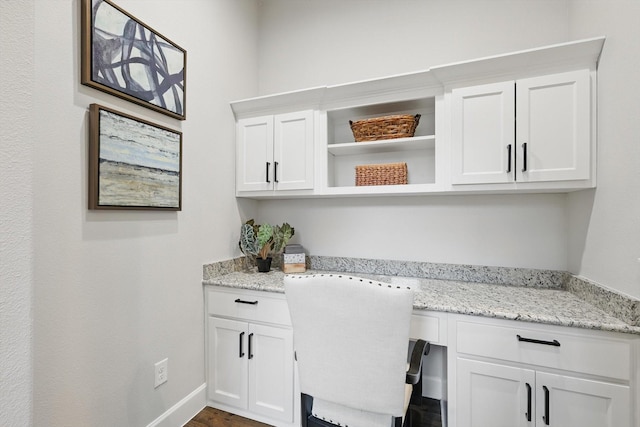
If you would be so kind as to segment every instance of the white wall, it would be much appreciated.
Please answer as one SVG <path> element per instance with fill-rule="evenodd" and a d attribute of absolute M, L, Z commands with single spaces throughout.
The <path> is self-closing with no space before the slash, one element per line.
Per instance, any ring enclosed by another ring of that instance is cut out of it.
<path fill-rule="evenodd" d="M 261 2 L 259 47 L 260 93 L 265 94 L 302 88 L 342 83 L 425 69 L 437 65 L 566 41 L 568 36 L 568 4 L 566 0 L 297 0 L 267 0 Z"/>
<path fill-rule="evenodd" d="M 438 0 L 412 1 L 269 0 L 263 3 L 260 12 L 260 93 L 264 94 L 320 85 L 340 83 L 418 70 L 446 63 L 568 41 L 568 2 L 519 0 L 451 1 Z M 312 254 L 552 269 L 567 270 L 568 219 L 566 213 L 566 195 L 449 196 L 285 201 L 262 201 L 259 205 L 259 217 L 261 221 L 278 222 L 287 221 L 296 227 L 298 239 Z"/>
<path fill-rule="evenodd" d="M 577 193 L 570 196 L 569 205 L 572 218 L 577 217 L 580 221 L 572 221 L 571 260 L 571 270 L 602 284 L 640 298 L 640 119 L 640 87 L 637 83 L 640 66 L 640 27 L 637 22 L 640 15 L 640 2 L 634 0 L 596 1 L 573 0 L 571 4 L 571 37 L 580 38 L 596 33 L 607 36 L 599 67 L 598 80 L 598 187 L 593 191 Z"/>
<path fill-rule="evenodd" d="M 32 121 L 33 93 L 33 32 L 34 10 L 33 3 L 19 0 L 0 1 L 0 94 L 0 133 L 1 137 L 0 150 L 0 390 L 0 425 L 8 427 L 31 426 L 32 416 L 32 314 L 31 310 L 33 267 L 33 231 L 32 216 L 33 190 L 31 179 L 32 160 L 35 143 L 33 138 Z"/>
<path fill-rule="evenodd" d="M 241 220 L 233 190 L 234 126 L 229 101 L 256 94 L 256 34 L 257 10 L 255 0 L 120 0 L 116 3 L 188 50 L 187 87 L 187 121 L 181 122 L 79 84 L 80 0 L 28 1 L 9 3 L 28 15 L 23 28 L 28 37 L 15 41 L 17 49 L 24 49 L 24 61 L 35 63 L 35 76 L 22 76 L 8 96 L 17 100 L 18 111 L 8 113 L 12 131 L 6 135 L 3 122 L 3 158 L 15 155 L 7 183 L 24 183 L 26 201 L 11 199 L 10 232 L 18 244 L 15 254 L 17 273 L 3 268 L 3 300 L 5 274 L 11 278 L 9 295 L 19 300 L 19 316 L 7 325 L 13 326 L 24 317 L 25 325 L 17 331 L 28 336 L 30 272 L 33 276 L 33 353 L 26 352 L 17 356 L 18 365 L 29 365 L 34 358 L 33 426 L 145 426 L 204 383 L 202 264 L 236 256 L 235 236 Z M 87 211 L 87 106 L 93 101 L 183 131 L 183 208 L 182 212 Z M 154 390 L 154 362 L 168 357 L 169 382 Z M 0 425 L 29 425 L 30 413 L 24 410 L 31 400 L 25 399 L 6 423 L 3 415 Z M 35 109 L 26 119 L 22 107 L 28 108 L 28 98 L 33 97 Z M 2 1 L 3 65 L 5 36 L 4 15 L 6 7 Z M 5 224 L 5 180 L 3 170 L 3 235 Z M 5 140 L 14 134 L 17 138 L 5 152 Z M 19 336 L 17 351 L 29 345 Z M 3 403 L 7 393 L 3 367 Z M 28 204 L 33 203 L 32 223 Z M 3 335 L 2 356 L 6 353 Z M 18 372 L 17 379 L 29 376 Z"/>
<path fill-rule="evenodd" d="M 296 241 L 304 245 L 308 253 L 319 255 L 483 265 L 557 269 L 562 270 L 566 267 L 566 236 L 565 195 L 524 195 L 520 196 L 475 196 L 381 197 L 372 198 L 266 201 L 260 202 L 258 219 L 272 223 L 290 222 L 296 229 Z"/>

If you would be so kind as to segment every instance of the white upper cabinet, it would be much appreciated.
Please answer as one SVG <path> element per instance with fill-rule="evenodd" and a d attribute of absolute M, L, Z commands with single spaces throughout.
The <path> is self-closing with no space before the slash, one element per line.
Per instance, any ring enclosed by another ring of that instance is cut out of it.
<path fill-rule="evenodd" d="M 596 187 L 596 71 L 605 37 L 599 37 L 434 67 L 422 71 L 339 85 L 314 88 L 231 102 L 237 126 L 236 196 L 240 197 L 269 198 L 415 194 L 457 194 L 487 192 L 563 192 Z M 350 121 L 397 114 L 421 116 L 414 137 L 362 142 L 355 142 L 349 125 Z M 406 184 L 386 185 L 355 185 L 355 166 L 404 162 L 407 170 Z"/>
<path fill-rule="evenodd" d="M 313 154 L 314 144 L 313 111 L 308 110 L 298 112 L 254 117 L 239 120 L 237 124 L 237 147 L 236 192 L 296 190 L 313 189 L 313 182 L 314 158 Z"/>
<path fill-rule="evenodd" d="M 279 190 L 297 190 L 313 188 L 314 168 L 314 155 L 313 151 L 314 145 L 313 111 L 307 109 L 306 111 L 276 115 L 274 119 L 274 178 L 274 189 Z"/>
<path fill-rule="evenodd" d="M 273 183 L 269 176 L 273 162 L 273 115 L 240 120 L 237 125 L 237 141 L 236 152 L 237 158 L 236 181 L 236 188 L 237 192 L 246 191 L 258 191 L 273 190 Z"/>
<path fill-rule="evenodd" d="M 588 180 L 591 176 L 591 93 L 590 70 L 584 69 L 575 71 L 483 85 L 452 89 L 452 184 L 528 183 L 554 181 Z"/>
<path fill-rule="evenodd" d="M 452 92 L 452 184 L 505 183 L 514 181 L 515 123 L 515 85 L 513 81 L 455 89 Z"/>
<path fill-rule="evenodd" d="M 590 179 L 591 151 L 591 87 L 589 70 L 585 69 L 571 72 L 542 76 L 516 81 L 516 138 L 518 151 L 516 180 L 522 182 L 579 180 Z"/>

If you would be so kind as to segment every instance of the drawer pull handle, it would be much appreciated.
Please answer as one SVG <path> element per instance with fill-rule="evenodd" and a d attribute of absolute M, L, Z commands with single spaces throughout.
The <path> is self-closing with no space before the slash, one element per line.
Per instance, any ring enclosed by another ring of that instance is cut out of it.
<path fill-rule="evenodd" d="M 507 147 L 507 152 L 508 160 L 506 173 L 511 173 L 512 166 L 511 165 L 512 159 L 511 161 L 512 155 L 512 144 L 508 144 Z"/>
<path fill-rule="evenodd" d="M 522 172 L 527 172 L 527 143 L 523 143 L 522 145 L 523 153 L 523 163 Z"/>
<path fill-rule="evenodd" d="M 246 332 L 241 332 L 239 335 L 239 358 L 242 358 L 245 354 L 243 351 L 243 337 L 245 333 Z"/>
<path fill-rule="evenodd" d="M 258 303 L 258 301 L 248 301 L 242 300 L 238 298 L 238 299 L 235 300 L 236 303 L 246 304 L 253 305 L 257 305 Z"/>
<path fill-rule="evenodd" d="M 540 340 L 523 337 L 519 335 L 517 335 L 517 337 L 518 341 L 522 342 L 526 342 L 545 345 L 560 347 L 562 345 L 556 340 L 550 341 Z"/>
<path fill-rule="evenodd" d="M 531 420 L 532 400 L 532 389 L 529 383 L 525 383 L 527 391 L 527 411 L 525 415 L 526 418 L 529 423 Z"/>
<path fill-rule="evenodd" d="M 543 386 L 545 402 L 545 407 L 544 411 L 543 420 L 545 422 L 545 426 L 550 424 L 549 419 L 549 414 L 550 410 L 549 405 L 550 407 L 549 396 L 549 389 L 545 386 Z"/>
<path fill-rule="evenodd" d="M 252 345 L 252 339 L 254 334 L 252 333 L 250 333 L 248 337 L 248 359 L 252 359 L 253 358 Z"/>

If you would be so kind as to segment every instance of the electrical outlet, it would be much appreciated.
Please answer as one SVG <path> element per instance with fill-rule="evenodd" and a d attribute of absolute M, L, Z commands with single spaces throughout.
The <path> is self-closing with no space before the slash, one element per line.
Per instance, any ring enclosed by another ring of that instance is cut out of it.
<path fill-rule="evenodd" d="M 156 388 L 168 380 L 168 358 L 163 359 L 165 360 L 160 361 L 155 364 L 155 383 L 154 388 Z"/>

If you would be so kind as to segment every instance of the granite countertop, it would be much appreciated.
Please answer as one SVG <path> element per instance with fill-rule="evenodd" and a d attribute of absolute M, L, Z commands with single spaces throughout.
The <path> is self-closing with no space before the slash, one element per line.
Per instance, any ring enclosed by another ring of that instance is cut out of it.
<path fill-rule="evenodd" d="M 640 334 L 640 327 L 631 325 L 594 306 L 573 293 L 558 287 L 516 286 L 463 281 L 370 274 L 307 270 L 306 274 L 336 274 L 357 276 L 388 283 L 407 285 L 415 289 L 414 309 L 463 314 L 557 325 L 636 334 Z M 244 271 L 233 271 L 206 276 L 202 284 L 279 293 L 284 293 L 283 272 L 256 273 Z"/>

